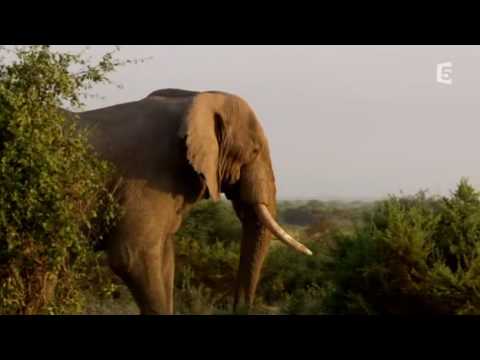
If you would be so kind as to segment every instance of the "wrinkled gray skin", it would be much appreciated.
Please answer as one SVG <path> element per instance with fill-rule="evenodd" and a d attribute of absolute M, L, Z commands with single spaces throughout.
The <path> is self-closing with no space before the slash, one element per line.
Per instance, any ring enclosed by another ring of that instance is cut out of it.
<path fill-rule="evenodd" d="M 223 192 L 231 201 L 243 227 L 240 262 L 235 292 L 234 309 L 241 305 L 248 307 L 252 305 L 261 270 L 271 237 L 270 233 L 260 222 L 253 208 L 255 204 L 265 204 L 272 215 L 276 215 L 276 188 L 267 139 L 255 114 L 246 102 L 237 96 L 220 92 L 195 92 L 173 89 L 157 90 L 141 100 L 76 114 L 81 128 L 90 128 L 90 141 L 101 157 L 112 162 L 121 174 L 116 192 L 125 213 L 104 244 L 112 270 L 121 277 L 130 289 L 142 314 L 172 314 L 174 310 L 173 298 L 174 284 L 174 248 L 173 235 L 179 228 L 183 218 L 194 203 L 204 198 L 218 199 Z"/>

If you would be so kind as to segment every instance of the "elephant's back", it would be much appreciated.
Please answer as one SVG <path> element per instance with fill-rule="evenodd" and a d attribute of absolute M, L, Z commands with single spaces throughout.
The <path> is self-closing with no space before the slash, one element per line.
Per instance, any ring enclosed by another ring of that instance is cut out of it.
<path fill-rule="evenodd" d="M 124 173 L 133 177 L 142 178 L 154 172 L 170 170 L 178 165 L 181 151 L 182 140 L 177 136 L 180 123 L 188 107 L 188 101 L 178 102 L 165 101 L 154 98 L 146 98 L 139 101 L 121 104 L 79 113 L 80 121 L 86 127 L 90 129 L 90 142 L 101 156 L 107 160 L 111 161 Z"/>
<path fill-rule="evenodd" d="M 180 89 L 171 88 L 167 88 L 165 89 L 160 89 L 152 92 L 146 97 L 152 97 L 173 98 L 178 98 L 193 97 L 199 94 L 201 92 L 196 91 Z"/>
<path fill-rule="evenodd" d="M 76 114 L 79 118 L 82 126 L 87 127 L 102 128 L 109 131 L 126 127 L 131 127 L 139 130 L 163 124 L 169 127 L 179 125 L 181 120 L 186 113 L 193 100 L 189 98 L 165 98 L 153 96 L 136 101 L 119 104 L 87 111 L 81 112 Z"/>

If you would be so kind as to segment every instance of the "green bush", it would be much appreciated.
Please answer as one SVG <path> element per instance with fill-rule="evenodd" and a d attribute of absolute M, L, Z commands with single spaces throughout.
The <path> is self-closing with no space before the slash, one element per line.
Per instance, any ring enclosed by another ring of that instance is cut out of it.
<path fill-rule="evenodd" d="M 176 235 L 176 257 L 177 261 L 176 290 L 176 311 L 180 313 L 213 314 L 231 313 L 233 291 L 237 273 L 242 232 L 240 223 L 230 203 L 222 202 L 203 201 L 195 206 L 185 220 L 183 225 Z M 257 300 L 254 313 L 270 313 L 271 309 L 266 304 L 275 306 L 294 301 L 295 296 L 314 287 L 316 283 L 321 283 L 321 274 L 318 264 L 321 260 L 319 256 L 311 257 L 302 256 L 276 241 L 272 246 L 266 261 L 257 293 Z M 321 244 L 311 242 L 307 245 L 320 254 Z"/>
<path fill-rule="evenodd" d="M 323 245 L 317 242 L 307 241 L 298 236 L 295 237 L 300 240 L 314 252 L 315 256 L 306 256 L 299 254 L 288 247 L 283 245 L 272 246 L 264 265 L 258 290 L 258 296 L 265 302 L 269 304 L 283 304 L 290 297 L 297 295 L 313 286 L 324 283 L 324 275 L 321 268 L 323 248 Z"/>
<path fill-rule="evenodd" d="M 463 178 L 456 190 L 450 197 L 440 198 L 427 198 L 424 191 L 412 197 L 393 197 L 379 203 L 372 212 L 368 224 L 358 229 L 352 234 L 338 235 L 326 261 L 322 264 L 328 283 L 333 289 L 324 300 L 324 310 L 330 313 L 379 314 L 480 314 L 480 202 L 479 195 Z"/>
<path fill-rule="evenodd" d="M 365 211 L 369 209 L 372 203 L 359 201 L 353 202 L 332 201 L 324 202 L 317 200 L 311 200 L 309 201 L 280 201 L 278 205 L 278 215 L 279 221 L 285 224 L 306 227 L 308 228 L 309 236 L 316 234 L 325 233 L 334 228 L 351 226 L 362 221 L 362 217 Z"/>
<path fill-rule="evenodd" d="M 306 228 L 287 226 L 287 230 L 314 251 L 314 257 L 302 256 L 277 242 L 273 243 L 263 269 L 254 312 L 293 314 L 478 314 L 480 309 L 479 275 L 480 225 L 480 195 L 463 179 L 450 197 L 428 197 L 424 191 L 412 196 L 393 197 L 373 204 L 361 204 L 336 206 L 317 211 L 317 221 Z M 236 273 L 241 229 L 229 204 L 223 203 L 215 204 L 206 200 L 192 211 L 177 239 L 177 257 L 179 261 L 176 298 L 177 312 L 184 313 L 219 314 L 230 312 L 230 296 Z M 234 231 L 222 230 L 234 227 Z M 327 224 L 328 232 L 323 231 Z"/>
<path fill-rule="evenodd" d="M 227 311 L 231 297 L 239 259 L 240 240 L 242 235 L 241 225 L 235 214 L 231 205 L 223 200 L 217 203 L 210 201 L 202 201 L 194 207 L 186 218 L 181 228 L 175 236 L 176 240 L 176 311 L 182 313 L 207 314 L 215 313 L 219 311 Z"/>
<path fill-rule="evenodd" d="M 13 50 L 1 49 L 14 55 L 13 62 L 0 64 L 0 189 L 0 298 L 0 314 L 23 314 L 77 312 L 81 310 L 82 300 L 82 290 L 91 274 L 88 270 L 98 265 L 98 256 L 93 253 L 92 239 L 100 237 L 114 221 L 117 209 L 114 200 L 105 185 L 113 171 L 110 165 L 97 159 L 90 150 L 84 134 L 77 131 L 72 123 L 66 122 L 60 109 L 65 104 L 75 107 L 82 106 L 82 97 L 93 84 L 107 81 L 106 75 L 118 65 L 113 59 L 113 52 L 105 55 L 97 65 L 89 65 L 83 54 L 68 54 L 55 52 L 48 46 L 17 47 Z M 73 73 L 72 66 L 79 71 Z"/>
<path fill-rule="evenodd" d="M 230 203 L 226 201 L 220 201 L 216 203 L 206 200 L 195 205 L 190 212 L 184 221 L 181 228 L 176 234 L 177 238 L 194 238 L 205 243 L 212 244 L 218 241 L 225 243 L 237 243 L 241 240 L 242 232 L 241 225 Z"/>
<path fill-rule="evenodd" d="M 202 201 L 193 208 L 176 237 L 177 274 L 176 279 L 176 312 L 183 313 L 217 314 L 231 312 L 231 303 L 238 265 L 241 236 L 241 226 L 230 203 L 225 202 Z M 274 239 L 264 266 L 257 293 L 257 300 L 253 312 L 258 313 L 278 313 L 279 311 L 287 313 L 306 313 L 319 310 L 321 302 L 318 297 L 326 291 L 318 285 L 325 283 L 321 265 L 325 243 L 310 240 L 303 229 L 295 226 L 287 226 L 288 231 L 314 251 L 315 257 L 302 256 Z M 331 225 L 337 230 L 342 224 Z"/>
<path fill-rule="evenodd" d="M 305 288 L 296 289 L 292 294 L 287 294 L 286 298 L 281 307 L 280 312 L 289 315 L 306 315 L 313 314 L 318 315 L 325 314 L 324 306 L 324 302 L 332 290 L 331 286 L 326 286 L 323 284 L 322 286 L 315 284 L 309 285 Z"/>

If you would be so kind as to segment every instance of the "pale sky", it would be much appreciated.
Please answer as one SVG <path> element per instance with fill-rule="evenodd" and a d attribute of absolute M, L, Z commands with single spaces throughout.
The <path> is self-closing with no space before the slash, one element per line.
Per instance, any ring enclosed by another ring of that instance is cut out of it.
<path fill-rule="evenodd" d="M 180 88 L 194 90 L 220 90 L 238 94 L 249 102 L 257 114 L 269 139 L 277 182 L 279 198 L 353 199 L 376 198 L 402 192 L 410 194 L 425 188 L 436 194 L 448 194 L 464 175 L 480 190 L 480 46 L 203 46 L 123 45 L 118 56 L 126 58 L 154 58 L 143 63 L 119 68 L 111 78 L 125 88 L 119 89 L 114 86 L 98 87 L 94 91 L 106 99 L 90 99 L 86 105 L 91 109 L 143 98 L 151 91 L 162 88 Z M 453 62 L 453 83 L 449 85 L 436 83 L 436 63 Z M 102 54 L 114 46 L 91 45 L 91 54 Z M 62 50 L 79 50 L 82 46 L 54 46 Z"/>

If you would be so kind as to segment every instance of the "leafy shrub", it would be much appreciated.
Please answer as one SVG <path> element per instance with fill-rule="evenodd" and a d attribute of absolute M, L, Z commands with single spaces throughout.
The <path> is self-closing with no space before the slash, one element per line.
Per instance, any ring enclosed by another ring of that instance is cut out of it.
<path fill-rule="evenodd" d="M 241 236 L 241 226 L 231 205 L 226 202 L 203 201 L 195 206 L 185 220 L 184 224 L 177 234 L 176 245 L 177 270 L 176 283 L 176 311 L 182 313 L 218 314 L 231 312 L 231 303 L 238 267 Z M 254 313 L 267 313 L 276 312 L 265 304 L 278 305 L 293 300 L 293 296 L 314 287 L 316 283 L 321 283 L 321 274 L 318 264 L 321 258 L 302 256 L 281 244 L 274 242 L 265 263 L 257 294 Z M 307 244 L 316 252 L 320 253 L 321 245 L 316 243 Z M 298 238 L 302 237 L 302 232 L 292 228 L 288 230 Z"/>
<path fill-rule="evenodd" d="M 322 232 L 325 234 L 331 230 L 341 227 L 350 227 L 362 221 L 365 210 L 368 210 L 372 203 L 358 202 L 346 202 L 332 201 L 324 202 L 316 200 L 311 200 L 306 202 L 302 201 L 283 201 L 279 202 L 278 209 L 279 218 L 280 222 L 290 225 L 303 226 L 308 227 L 307 232 L 310 237 L 313 235 L 320 236 Z"/>
<path fill-rule="evenodd" d="M 327 298 L 332 290 L 331 286 L 325 286 L 323 283 L 322 286 L 315 284 L 310 285 L 305 288 L 296 289 L 291 295 L 287 293 L 286 299 L 281 308 L 281 313 L 289 315 L 300 315 L 315 314 L 317 315 L 324 314 L 324 304 L 325 298 Z"/>
<path fill-rule="evenodd" d="M 194 238 L 200 241 L 210 244 L 219 241 L 223 243 L 236 243 L 241 239 L 242 233 L 241 225 L 230 203 L 226 201 L 220 201 L 216 203 L 208 200 L 204 200 L 194 206 L 184 221 L 181 228 L 177 233 L 177 238 Z"/>
<path fill-rule="evenodd" d="M 336 313 L 377 314 L 480 314 L 480 255 L 480 204 L 479 195 L 463 178 L 456 190 L 450 197 L 440 198 L 426 198 L 424 191 L 412 197 L 392 197 L 378 204 L 371 214 L 369 223 L 351 234 L 337 235 L 336 242 L 323 266 L 329 283 L 334 289 L 325 300 L 325 311 Z"/>
<path fill-rule="evenodd" d="M 317 242 L 307 241 L 299 233 L 294 236 L 304 243 L 314 252 L 314 256 L 306 256 L 299 254 L 288 247 L 283 245 L 272 246 L 265 262 L 260 281 L 258 291 L 258 296 L 262 298 L 266 303 L 273 304 L 283 303 L 290 297 L 318 284 L 322 284 L 324 276 L 321 268 L 323 248 L 323 245 Z"/>
<path fill-rule="evenodd" d="M 203 314 L 216 312 L 226 308 L 231 298 L 233 285 L 236 278 L 236 273 L 238 265 L 241 234 L 241 226 L 231 205 L 223 200 L 217 203 L 211 201 L 202 201 L 194 207 L 186 218 L 181 228 L 176 235 L 176 312 Z"/>
<path fill-rule="evenodd" d="M 65 121 L 60 107 L 65 103 L 75 108 L 82 105 L 81 98 L 93 84 L 107 81 L 106 74 L 112 71 L 118 63 L 113 60 L 113 52 L 105 55 L 97 65 L 89 65 L 82 54 L 67 54 L 54 52 L 47 46 L 33 46 L 13 49 L 14 62 L 0 64 L 0 189 L 0 298 L 0 314 L 21 314 L 79 312 L 82 304 L 82 286 L 89 276 L 88 269 L 98 261 L 91 245 L 91 239 L 101 237 L 106 229 L 113 223 L 117 210 L 114 200 L 105 185 L 113 171 L 110 165 L 97 159 L 90 150 L 84 134 L 77 131 L 72 123 Z M 78 72 L 72 72 L 71 67 L 77 67 Z"/>
<path fill-rule="evenodd" d="M 203 201 L 195 206 L 185 220 L 184 224 L 176 236 L 177 275 L 176 280 L 176 311 L 182 313 L 197 313 L 206 314 L 231 313 L 231 303 L 238 265 L 241 236 L 241 226 L 230 204 L 226 202 L 215 203 L 210 201 Z M 257 293 L 257 299 L 253 313 L 278 313 L 278 307 L 286 313 L 316 311 L 321 301 L 314 297 L 325 290 L 317 285 L 325 282 L 321 266 L 324 244 L 304 238 L 304 230 L 295 226 L 288 226 L 287 230 L 301 241 L 306 243 L 316 254 L 312 257 L 300 255 L 277 241 L 273 242 L 264 266 Z"/>
<path fill-rule="evenodd" d="M 224 300 L 222 295 L 217 289 L 207 286 L 202 282 L 197 280 L 195 285 L 193 284 L 195 276 L 195 274 L 190 266 L 186 265 L 182 270 L 178 285 L 175 293 L 176 313 L 185 314 L 200 314 L 204 315 L 217 313 L 220 308 L 225 308 L 225 303 L 221 301 Z"/>

